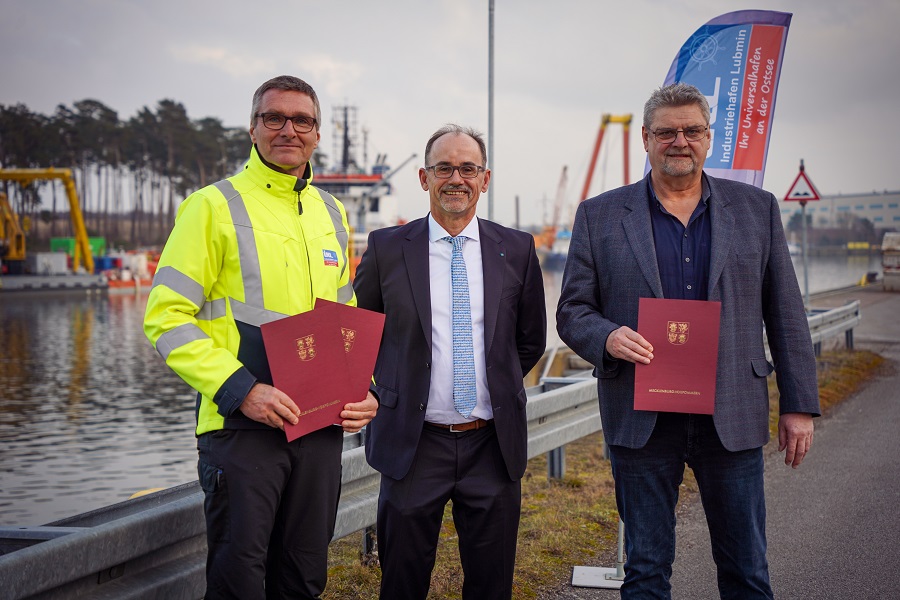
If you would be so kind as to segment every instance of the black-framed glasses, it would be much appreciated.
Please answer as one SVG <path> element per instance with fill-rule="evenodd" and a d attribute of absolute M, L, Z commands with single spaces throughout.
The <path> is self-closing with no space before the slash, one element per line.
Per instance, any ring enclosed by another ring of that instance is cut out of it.
<path fill-rule="evenodd" d="M 676 139 L 679 132 L 683 133 L 684 137 L 687 141 L 698 141 L 704 136 L 709 127 L 689 127 L 684 129 L 669 129 L 669 128 L 653 130 L 649 131 L 655 136 L 656 141 L 662 143 L 671 143 Z"/>
<path fill-rule="evenodd" d="M 282 129 L 286 121 L 291 121 L 294 131 L 298 133 L 306 133 L 311 131 L 317 124 L 317 120 L 311 117 L 300 115 L 289 117 L 276 113 L 257 113 L 257 117 L 261 119 L 264 126 L 268 129 L 277 131 Z"/>
<path fill-rule="evenodd" d="M 442 179 L 448 179 L 452 177 L 454 171 L 458 171 L 461 177 L 467 179 L 471 179 L 476 177 L 482 172 L 486 170 L 484 167 L 472 164 L 466 164 L 457 166 L 446 164 L 437 164 L 439 165 L 426 166 L 424 170 L 432 170 L 435 177 Z"/>

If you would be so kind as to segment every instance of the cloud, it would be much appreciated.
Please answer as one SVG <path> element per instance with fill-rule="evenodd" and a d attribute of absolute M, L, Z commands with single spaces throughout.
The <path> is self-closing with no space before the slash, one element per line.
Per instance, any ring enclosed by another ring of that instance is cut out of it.
<path fill-rule="evenodd" d="M 235 79 L 257 79 L 270 77 L 275 73 L 300 73 L 312 83 L 316 89 L 322 91 L 335 98 L 340 98 L 350 92 L 357 84 L 364 72 L 364 68 L 359 62 L 341 59 L 327 54 L 306 54 L 301 52 L 298 58 L 288 60 L 274 55 L 256 56 L 248 54 L 245 49 L 231 48 L 219 45 L 187 44 L 170 44 L 167 48 L 168 55 L 178 63 L 210 68 L 223 72 Z"/>
<path fill-rule="evenodd" d="M 248 56 L 244 53 L 239 54 L 223 47 L 172 44 L 167 47 L 169 55 L 178 62 L 214 68 L 223 72 L 235 78 L 254 77 L 264 76 L 274 70 L 276 62 L 270 58 Z"/>
<path fill-rule="evenodd" d="M 364 73 L 363 65 L 355 61 L 345 61 L 326 54 L 312 54 L 303 56 L 292 62 L 299 73 L 310 73 L 314 81 L 313 85 L 317 90 L 321 89 L 333 98 L 338 99 L 346 95 L 356 84 Z"/>

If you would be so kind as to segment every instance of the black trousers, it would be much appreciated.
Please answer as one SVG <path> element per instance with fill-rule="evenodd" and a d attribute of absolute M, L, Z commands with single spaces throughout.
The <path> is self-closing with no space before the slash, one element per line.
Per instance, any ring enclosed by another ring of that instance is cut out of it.
<path fill-rule="evenodd" d="M 521 482 L 509 479 L 493 426 L 461 433 L 435 428 L 426 424 L 410 472 L 399 481 L 382 475 L 377 518 L 377 542 L 382 571 L 381 600 L 425 600 L 429 590 L 444 509 L 448 501 L 452 501 L 452 514 L 458 535 L 460 557 L 464 575 L 462 594 L 464 600 L 509 600 L 511 596 L 521 498 Z"/>
<path fill-rule="evenodd" d="M 199 478 L 204 491 L 208 546 L 206 599 L 272 600 L 277 599 L 315 599 L 323 590 L 327 580 L 327 549 L 333 534 L 340 491 L 342 436 L 341 428 L 330 426 L 288 443 L 280 430 L 224 430 L 203 434 L 198 438 Z"/>

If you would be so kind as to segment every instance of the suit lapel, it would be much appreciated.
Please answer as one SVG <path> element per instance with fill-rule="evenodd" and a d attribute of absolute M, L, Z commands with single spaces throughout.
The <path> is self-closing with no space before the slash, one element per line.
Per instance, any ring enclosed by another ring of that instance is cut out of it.
<path fill-rule="evenodd" d="M 489 354 L 496 326 L 499 307 L 500 295 L 502 291 L 506 259 L 506 250 L 501 238 L 490 222 L 478 219 L 484 284 L 484 335 L 485 355 Z"/>
<path fill-rule="evenodd" d="M 622 225 L 629 243 L 640 267 L 642 273 L 656 298 L 663 298 L 663 293 L 655 249 L 651 219 L 649 210 L 650 200 L 647 188 L 648 184 L 645 177 L 644 184 L 633 187 L 634 191 L 625 203 L 625 208 L 630 211 L 622 220 Z"/>
<path fill-rule="evenodd" d="M 720 300 L 721 294 L 717 286 L 731 249 L 734 238 L 734 216 L 730 207 L 731 199 L 717 191 L 713 177 L 707 177 L 710 187 L 710 193 L 711 243 L 710 270 L 708 289 L 709 300 Z"/>
<path fill-rule="evenodd" d="M 428 219 L 423 217 L 407 235 L 403 248 L 403 254 L 414 302 L 429 349 L 432 344 L 432 324 L 430 294 Z"/>

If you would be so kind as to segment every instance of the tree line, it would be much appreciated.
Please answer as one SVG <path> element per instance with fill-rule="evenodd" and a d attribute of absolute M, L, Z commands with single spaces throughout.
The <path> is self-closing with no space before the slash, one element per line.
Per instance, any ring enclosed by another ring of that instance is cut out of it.
<path fill-rule="evenodd" d="M 131 248 L 159 245 L 164 242 L 171 228 L 177 203 L 192 191 L 235 173 L 247 158 L 250 145 L 247 127 L 230 128 L 214 117 L 191 120 L 182 104 L 170 99 L 160 100 L 153 109 L 145 106 L 129 119 L 121 119 L 116 111 L 97 100 L 85 99 L 68 106 L 60 104 L 51 116 L 33 112 L 24 104 L 0 105 L 0 168 L 68 168 L 73 171 L 80 202 L 89 235 L 105 237 L 110 245 Z M 0 189 L 6 193 L 14 210 L 26 224 L 29 248 L 41 248 L 48 244 L 51 237 L 72 235 L 65 191 L 57 181 L 39 181 L 24 188 L 6 180 Z"/>

